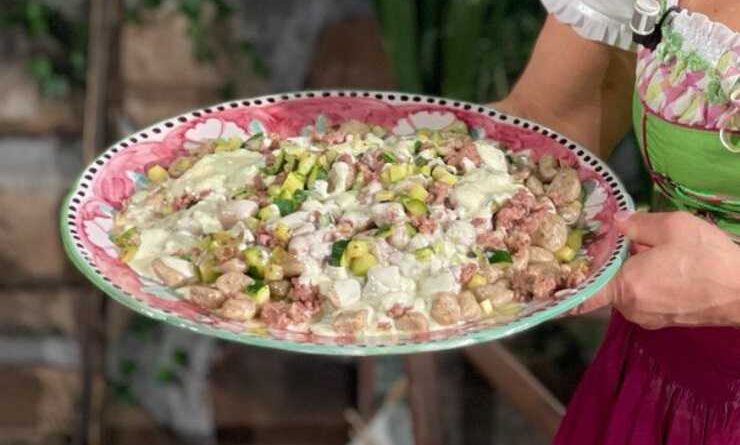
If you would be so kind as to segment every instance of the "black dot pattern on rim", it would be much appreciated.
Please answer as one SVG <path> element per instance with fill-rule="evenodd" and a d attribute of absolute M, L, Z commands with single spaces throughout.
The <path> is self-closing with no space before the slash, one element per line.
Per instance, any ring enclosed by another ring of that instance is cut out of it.
<path fill-rule="evenodd" d="M 346 95 L 345 91 L 341 91 L 337 92 L 337 94 L 339 97 L 345 97 Z"/>
<path fill-rule="evenodd" d="M 307 97 L 311 98 L 315 97 L 315 93 L 311 92 L 307 92 L 306 95 Z"/>
<path fill-rule="evenodd" d="M 183 116 L 179 116 L 181 117 L 178 117 L 178 121 L 183 123 L 187 121 L 187 118 Z"/>
<path fill-rule="evenodd" d="M 275 103 L 275 98 L 273 97 L 269 97 L 266 99 L 268 103 Z"/>
<path fill-rule="evenodd" d="M 156 134 L 162 133 L 161 132 L 162 130 L 158 127 L 155 127 L 152 131 Z"/>
<path fill-rule="evenodd" d="M 138 141 L 138 139 L 134 137 L 131 137 L 129 140 L 133 143 L 137 143 Z"/>

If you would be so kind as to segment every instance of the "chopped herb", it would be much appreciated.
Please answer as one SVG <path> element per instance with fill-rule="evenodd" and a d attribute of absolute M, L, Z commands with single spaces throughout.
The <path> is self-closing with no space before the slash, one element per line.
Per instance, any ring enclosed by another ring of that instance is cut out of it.
<path fill-rule="evenodd" d="M 261 270 L 256 266 L 250 266 L 248 269 L 247 274 L 251 277 L 256 280 L 261 280 L 263 276 L 263 274 Z"/>
<path fill-rule="evenodd" d="M 383 152 L 382 155 L 383 160 L 389 163 L 393 163 L 397 162 L 397 158 L 393 153 L 389 152 L 385 151 L 387 152 Z"/>
<path fill-rule="evenodd" d="M 349 243 L 349 240 L 339 240 L 334 242 L 331 249 L 330 262 L 329 260 L 330 265 L 335 266 L 341 266 L 341 259 Z"/>
<path fill-rule="evenodd" d="M 265 285 L 263 281 L 260 279 L 255 279 L 254 283 L 251 284 L 246 287 L 245 290 L 248 294 L 255 294 Z"/>
<path fill-rule="evenodd" d="M 506 262 L 507 263 L 511 263 L 513 259 L 509 251 L 503 250 L 494 250 L 486 253 L 489 263 L 493 264 L 498 263 Z"/>
<path fill-rule="evenodd" d="M 417 153 L 421 150 L 422 146 L 422 142 L 420 140 L 416 140 L 414 144 L 414 152 Z"/>

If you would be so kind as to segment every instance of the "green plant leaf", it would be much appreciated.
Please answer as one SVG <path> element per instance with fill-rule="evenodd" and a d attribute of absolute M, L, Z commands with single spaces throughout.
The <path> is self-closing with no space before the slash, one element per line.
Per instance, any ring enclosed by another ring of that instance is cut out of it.
<path fill-rule="evenodd" d="M 422 82 L 419 65 L 419 53 L 417 39 L 417 19 L 415 3 L 411 0 L 375 0 L 381 25 L 386 49 L 391 58 L 395 72 L 398 85 L 402 90 L 412 92 L 422 92 Z"/>
<path fill-rule="evenodd" d="M 443 72 L 442 95 L 467 100 L 474 100 L 476 91 L 476 68 L 478 64 L 479 43 L 484 30 L 487 8 L 491 0 L 451 0 L 446 16 L 447 20 L 445 27 L 445 38 L 443 42 Z"/>

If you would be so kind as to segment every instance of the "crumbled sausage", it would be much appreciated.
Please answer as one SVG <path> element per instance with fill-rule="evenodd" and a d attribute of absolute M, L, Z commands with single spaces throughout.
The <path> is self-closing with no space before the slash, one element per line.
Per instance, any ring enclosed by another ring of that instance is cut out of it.
<path fill-rule="evenodd" d="M 568 230 L 564 220 L 559 215 L 548 213 L 542 219 L 538 227 L 532 235 L 532 243 L 537 246 L 542 247 L 552 252 L 556 251 L 564 246 L 567 240 Z"/>
<path fill-rule="evenodd" d="M 450 325 L 459 322 L 461 318 L 461 309 L 455 294 L 448 292 L 440 292 L 435 295 L 435 299 L 432 303 L 430 313 L 431 317 L 438 323 L 442 325 Z"/>
<path fill-rule="evenodd" d="M 457 295 L 457 300 L 460 307 L 460 312 L 462 320 L 467 321 L 471 321 L 479 319 L 482 313 L 481 309 L 473 293 L 469 291 L 464 291 Z"/>
<path fill-rule="evenodd" d="M 363 310 L 357 310 L 343 311 L 335 315 L 332 324 L 334 330 L 338 333 L 348 335 L 352 335 L 362 331 L 366 327 L 367 321 L 367 310 L 361 309 Z"/>
<path fill-rule="evenodd" d="M 554 157 L 550 154 L 545 154 L 539 159 L 538 166 L 538 170 L 539 176 L 543 181 L 548 182 L 554 178 L 557 173 L 557 163 Z"/>
<path fill-rule="evenodd" d="M 577 171 L 571 168 L 564 168 L 559 170 L 547 188 L 547 195 L 553 202 L 557 206 L 559 206 L 579 199 L 581 192 L 581 183 Z"/>
<path fill-rule="evenodd" d="M 246 321 L 252 319 L 256 313 L 257 309 L 255 302 L 248 298 L 230 298 L 224 302 L 218 313 L 223 317 L 238 321 Z"/>
<path fill-rule="evenodd" d="M 187 277 L 176 270 L 166 265 L 162 259 L 158 258 L 151 262 L 151 265 L 153 270 L 157 277 L 161 279 L 164 284 L 169 287 L 179 287 L 187 282 Z"/>
<path fill-rule="evenodd" d="M 489 299 L 494 306 L 504 304 L 512 301 L 514 297 L 514 293 L 510 287 L 509 289 L 509 282 L 506 280 L 501 280 L 493 284 L 488 284 L 474 289 L 473 292 L 477 301 L 481 302 Z"/>
<path fill-rule="evenodd" d="M 525 185 L 535 196 L 539 196 L 543 195 L 545 191 L 542 183 L 536 176 L 532 175 L 525 180 Z"/>
<path fill-rule="evenodd" d="M 188 287 L 188 300 L 206 309 L 215 309 L 220 307 L 226 299 L 226 296 L 219 290 L 207 286 L 197 285 Z"/>
<path fill-rule="evenodd" d="M 427 318 L 420 312 L 407 312 L 396 320 L 395 322 L 397 329 L 405 332 L 416 333 L 420 333 L 427 332 L 429 328 L 429 323 Z"/>
<path fill-rule="evenodd" d="M 239 272 L 228 272 L 218 277 L 214 284 L 220 291 L 227 295 L 232 295 L 242 293 L 245 288 L 253 282 L 252 278 Z"/>
<path fill-rule="evenodd" d="M 238 258 L 233 258 L 219 265 L 218 268 L 222 273 L 237 272 L 244 273 L 247 269 L 246 263 L 242 259 Z"/>
<path fill-rule="evenodd" d="M 558 207 L 557 212 L 563 219 L 568 225 L 572 225 L 576 223 L 579 219 L 581 215 L 583 205 L 580 200 L 576 200 Z"/>

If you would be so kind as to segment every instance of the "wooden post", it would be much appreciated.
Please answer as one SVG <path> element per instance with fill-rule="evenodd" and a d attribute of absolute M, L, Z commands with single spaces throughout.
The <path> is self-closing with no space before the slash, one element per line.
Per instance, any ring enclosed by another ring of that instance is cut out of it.
<path fill-rule="evenodd" d="M 563 406 L 503 345 L 497 342 L 491 342 L 466 348 L 464 352 L 469 360 L 497 391 L 507 397 L 518 410 L 537 428 L 548 438 L 554 437 L 565 411 Z"/>
<path fill-rule="evenodd" d="M 444 431 L 440 407 L 440 398 L 437 386 L 439 382 L 435 357 L 434 353 L 423 353 L 406 356 L 405 361 L 406 371 L 409 381 L 408 395 L 413 424 L 414 440 L 416 445 L 441 445 L 445 443 Z"/>
<path fill-rule="evenodd" d="M 121 0 L 90 0 L 89 19 L 88 64 L 86 78 L 86 91 L 84 115 L 82 156 L 85 164 L 91 162 L 100 150 L 112 139 L 110 130 L 112 121 L 111 110 L 112 92 L 111 84 L 115 83 L 118 71 L 118 40 L 121 12 Z M 105 375 L 105 354 L 107 301 L 106 297 L 97 292 L 91 292 L 78 299 L 77 315 L 79 330 L 81 358 L 80 368 L 81 390 L 78 414 L 78 424 L 75 432 L 74 443 L 78 445 L 101 445 L 105 443 L 103 431 L 106 380 Z"/>

